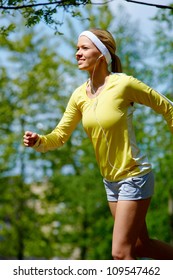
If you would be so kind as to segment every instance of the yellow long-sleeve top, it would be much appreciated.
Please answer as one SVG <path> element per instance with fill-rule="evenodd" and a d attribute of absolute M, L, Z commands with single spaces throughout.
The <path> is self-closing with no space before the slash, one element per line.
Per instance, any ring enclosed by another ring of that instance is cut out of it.
<path fill-rule="evenodd" d="M 102 176 L 110 181 L 117 181 L 132 176 L 142 175 L 148 173 L 151 169 L 151 165 L 145 156 L 141 154 L 136 142 L 132 121 L 134 108 L 133 103 L 139 103 L 150 107 L 155 111 L 163 116 L 167 122 L 172 133 L 173 131 L 173 103 L 167 98 L 140 81 L 130 76 L 123 74 L 111 74 L 104 88 L 96 98 L 91 99 L 87 96 L 86 91 L 87 81 L 74 91 L 69 101 L 65 112 L 61 120 L 55 129 L 49 134 L 44 136 L 40 135 L 39 139 L 34 146 L 34 149 L 40 152 L 44 152 L 54 149 L 63 145 L 68 139 L 80 120 L 82 120 L 83 126 L 94 147 L 96 157 Z"/>

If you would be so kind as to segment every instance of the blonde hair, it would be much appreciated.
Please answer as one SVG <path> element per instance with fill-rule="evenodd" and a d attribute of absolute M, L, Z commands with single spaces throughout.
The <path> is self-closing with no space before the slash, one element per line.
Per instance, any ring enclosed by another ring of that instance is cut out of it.
<path fill-rule="evenodd" d="M 115 73 L 121 73 L 122 71 L 121 61 L 120 61 L 119 57 L 115 54 L 116 52 L 116 43 L 112 35 L 109 31 L 97 28 L 92 28 L 88 31 L 90 31 L 96 35 L 99 39 L 106 47 L 109 51 L 111 56 L 112 61 L 111 64 L 111 71 Z"/>

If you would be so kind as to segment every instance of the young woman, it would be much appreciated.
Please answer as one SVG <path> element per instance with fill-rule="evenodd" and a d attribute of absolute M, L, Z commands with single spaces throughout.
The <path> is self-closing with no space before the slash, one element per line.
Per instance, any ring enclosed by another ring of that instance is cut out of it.
<path fill-rule="evenodd" d="M 111 212 L 115 220 L 114 224 L 112 246 L 112 255 L 114 259 L 121 260 L 131 260 L 141 257 L 156 259 L 173 260 L 173 248 L 167 244 L 149 238 L 145 221 L 146 215 L 154 189 L 154 180 L 151 165 L 147 160 L 146 156 L 142 155 L 136 143 L 132 122 L 134 108 L 133 103 L 139 103 L 150 107 L 158 113 L 162 114 L 167 122 L 172 133 L 173 131 L 173 105 L 171 101 L 140 81 L 132 77 L 121 73 L 121 64 L 119 59 L 116 55 L 116 45 L 112 36 L 108 31 L 99 29 L 92 29 L 89 31 L 85 31 L 80 34 L 78 39 L 76 57 L 79 69 L 87 71 L 89 75 L 89 79 L 74 91 L 68 103 L 67 107 L 61 120 L 55 129 L 49 135 L 39 135 L 30 131 L 26 131 L 24 137 L 24 145 L 27 147 L 33 147 L 36 151 L 43 152 L 57 148 L 63 145 L 68 139 L 78 123 L 82 120 L 84 128 L 94 147 L 96 157 L 104 183 L 108 201 Z"/>

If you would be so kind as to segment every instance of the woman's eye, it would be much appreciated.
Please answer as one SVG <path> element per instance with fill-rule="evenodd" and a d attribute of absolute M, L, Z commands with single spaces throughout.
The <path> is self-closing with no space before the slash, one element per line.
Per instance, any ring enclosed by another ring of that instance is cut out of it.
<path fill-rule="evenodd" d="M 77 46 L 76 51 L 77 52 L 81 50 L 88 50 L 90 48 L 86 46 L 83 46 L 79 48 Z"/>

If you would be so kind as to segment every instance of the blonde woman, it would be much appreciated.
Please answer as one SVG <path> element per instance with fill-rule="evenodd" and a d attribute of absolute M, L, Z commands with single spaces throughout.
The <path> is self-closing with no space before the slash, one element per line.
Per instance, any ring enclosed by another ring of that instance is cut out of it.
<path fill-rule="evenodd" d="M 120 260 L 133 260 L 139 257 L 158 259 L 173 260 L 173 248 L 167 244 L 149 238 L 145 220 L 147 212 L 154 190 L 154 179 L 151 165 L 145 155 L 141 154 L 140 150 L 136 143 L 132 122 L 134 107 L 134 103 L 139 103 L 150 107 L 165 118 L 172 133 L 173 131 L 173 105 L 171 101 L 156 91 L 140 81 L 131 76 L 126 75 L 122 73 L 121 63 L 116 53 L 116 45 L 112 36 L 108 31 L 94 28 L 80 34 L 78 39 L 76 57 L 79 70 L 84 70 L 88 72 L 89 76 L 88 80 L 74 91 L 69 100 L 67 107 L 61 120 L 55 129 L 49 135 L 40 135 L 30 131 L 26 131 L 24 137 L 24 146 L 31 147 L 40 152 L 44 152 L 55 149 L 63 145 L 68 139 L 80 121 L 82 121 L 83 126 L 94 148 L 96 157 L 103 180 L 111 213 L 114 218 L 114 222 L 112 246 L 112 253 L 113 259 Z"/>

